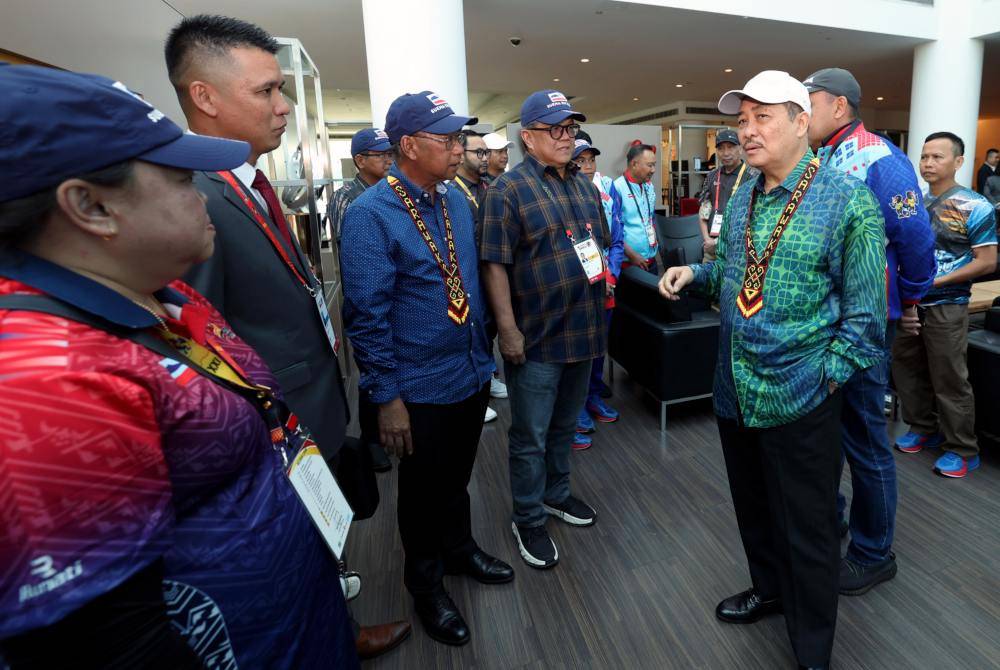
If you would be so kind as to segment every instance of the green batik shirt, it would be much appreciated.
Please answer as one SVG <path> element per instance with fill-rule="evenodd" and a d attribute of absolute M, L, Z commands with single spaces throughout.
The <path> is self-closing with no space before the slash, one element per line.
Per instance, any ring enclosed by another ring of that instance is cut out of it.
<path fill-rule="evenodd" d="M 827 397 L 830 380 L 843 385 L 854 373 L 878 363 L 883 355 L 887 312 L 884 220 L 874 195 L 862 181 L 828 167 L 820 168 L 778 244 L 765 276 L 762 309 L 747 319 L 737 306 L 747 260 L 745 232 L 752 191 L 757 190 L 752 229 L 755 249 L 762 254 L 781 213 L 814 153 L 807 151 L 791 174 L 769 193 L 764 193 L 764 176 L 740 186 L 726 207 L 714 263 L 692 265 L 695 287 L 720 302 L 720 349 L 714 386 L 714 402 L 717 415 L 757 429 L 787 424 L 809 413 Z"/>

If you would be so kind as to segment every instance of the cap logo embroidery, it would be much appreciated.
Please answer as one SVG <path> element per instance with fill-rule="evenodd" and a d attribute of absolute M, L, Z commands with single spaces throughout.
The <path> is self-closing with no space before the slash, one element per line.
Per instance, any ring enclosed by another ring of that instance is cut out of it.
<path fill-rule="evenodd" d="M 150 103 L 137 94 L 128 89 L 126 85 L 119 81 L 115 81 L 112 86 L 117 89 L 127 93 L 137 100 L 141 102 L 152 110 L 146 115 L 149 120 L 155 123 L 166 117 L 165 115 L 157 109 Z"/>
<path fill-rule="evenodd" d="M 435 106 L 429 111 L 432 115 L 444 109 L 448 109 L 449 106 L 446 100 L 440 96 L 433 93 L 425 97 Z"/>
<path fill-rule="evenodd" d="M 554 103 L 568 104 L 568 100 L 562 93 L 558 92 L 552 92 L 548 94 L 549 99 Z"/>
<path fill-rule="evenodd" d="M 376 139 L 383 140 L 388 140 L 388 136 L 386 132 L 383 130 L 377 130 L 376 129 L 375 134 Z"/>

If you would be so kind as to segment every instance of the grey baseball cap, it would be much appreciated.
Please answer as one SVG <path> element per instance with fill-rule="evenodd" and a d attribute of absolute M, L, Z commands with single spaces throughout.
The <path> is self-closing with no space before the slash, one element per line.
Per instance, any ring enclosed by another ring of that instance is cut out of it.
<path fill-rule="evenodd" d="M 715 145 L 718 146 L 722 143 L 731 143 L 739 147 L 740 144 L 737 133 L 727 129 L 720 132 L 716 136 Z"/>
<path fill-rule="evenodd" d="M 860 106 L 861 94 L 861 88 L 854 76 L 847 70 L 839 68 L 826 68 L 813 73 L 803 81 L 809 93 L 820 91 L 825 91 L 837 97 L 843 96 L 856 109 Z"/>

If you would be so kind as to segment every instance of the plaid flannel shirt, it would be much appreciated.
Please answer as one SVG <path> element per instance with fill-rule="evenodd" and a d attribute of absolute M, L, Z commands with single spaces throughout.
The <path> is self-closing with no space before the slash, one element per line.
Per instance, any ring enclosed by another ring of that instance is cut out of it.
<path fill-rule="evenodd" d="M 481 239 L 480 260 L 507 266 L 515 321 L 525 340 L 525 355 L 531 361 L 561 363 L 589 360 L 605 354 L 606 332 L 603 318 L 605 286 L 604 279 L 590 284 L 567 232 L 578 242 L 592 234 L 600 248 L 610 245 L 601 216 L 601 205 L 591 184 L 571 165 L 562 179 L 554 168 L 545 166 L 528 154 L 524 161 L 492 183 L 480 208 Z"/>

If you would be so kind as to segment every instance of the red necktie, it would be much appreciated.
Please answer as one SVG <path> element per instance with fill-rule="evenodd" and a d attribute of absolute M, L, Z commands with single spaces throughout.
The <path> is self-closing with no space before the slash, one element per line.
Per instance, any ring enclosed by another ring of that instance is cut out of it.
<path fill-rule="evenodd" d="M 272 220 L 275 224 L 291 250 L 294 251 L 291 235 L 287 222 L 282 211 L 281 205 L 272 186 L 262 171 L 258 169 L 252 183 L 252 188 L 256 189 L 263 197 L 267 205 Z"/>

